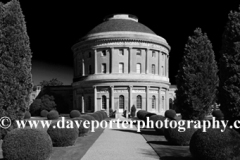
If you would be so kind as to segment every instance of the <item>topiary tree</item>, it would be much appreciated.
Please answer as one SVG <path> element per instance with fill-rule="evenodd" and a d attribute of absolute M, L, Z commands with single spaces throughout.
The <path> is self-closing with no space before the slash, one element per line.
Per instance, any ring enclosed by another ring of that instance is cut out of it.
<path fill-rule="evenodd" d="M 8 133 L 5 137 L 2 144 L 2 149 L 4 158 L 10 160 L 31 160 L 35 159 L 42 160 L 46 160 L 50 157 L 52 150 L 52 142 L 48 134 L 44 131 L 39 130 L 35 129 L 26 128 L 24 129 L 15 129 Z"/>
<path fill-rule="evenodd" d="M 131 117 L 135 117 L 136 113 L 136 108 L 134 104 L 131 108 Z"/>
<path fill-rule="evenodd" d="M 24 117 L 24 119 L 30 119 L 31 117 L 31 113 L 28 111 L 26 111 Z"/>
<path fill-rule="evenodd" d="M 47 119 L 50 120 L 55 120 L 59 118 L 59 113 L 55 110 L 53 110 L 47 113 Z"/>
<path fill-rule="evenodd" d="M 72 110 L 70 113 L 70 118 L 74 118 L 82 116 L 81 115 L 80 111 L 76 110 Z"/>
<path fill-rule="evenodd" d="M 218 87 L 217 64 L 215 58 L 214 52 L 212 49 L 212 45 L 207 36 L 206 33 L 202 33 L 201 29 L 197 28 L 194 32 L 193 36 L 189 38 L 184 51 L 184 56 L 180 65 L 176 79 L 177 84 L 176 97 L 176 104 L 180 111 L 183 119 L 194 119 L 192 120 L 200 119 L 204 119 L 206 115 L 209 111 L 212 104 L 214 104 L 216 97 L 217 85 Z"/>
<path fill-rule="evenodd" d="M 182 121 L 181 119 L 181 122 L 184 122 L 184 125 L 180 125 L 186 130 L 183 132 L 181 132 L 179 131 L 179 127 L 173 128 L 171 128 L 170 124 L 168 128 L 164 130 L 164 135 L 166 139 L 167 139 L 169 143 L 176 145 L 180 145 L 182 146 L 189 145 L 192 135 L 198 130 L 196 129 L 195 129 L 193 124 L 191 122 L 190 128 L 188 128 L 188 125 L 186 121 Z M 172 121 L 174 121 L 173 119 Z M 169 123 L 171 123 L 170 121 Z"/>
<path fill-rule="evenodd" d="M 0 117 L 5 116 L 10 117 L 13 122 L 17 119 L 23 119 L 25 110 L 28 108 L 30 91 L 32 91 L 32 86 L 31 63 L 32 53 L 30 49 L 29 40 L 27 33 L 25 21 L 24 16 L 21 9 L 19 1 L 13 0 L 6 4 L 0 3 L 0 29 L 1 27 L 0 36 L 0 78 L 1 76 L 0 85 Z M 2 132 L 1 128 L 0 132 Z"/>
<path fill-rule="evenodd" d="M 42 110 L 40 114 L 42 118 L 43 117 L 47 117 L 48 113 L 48 111 L 46 110 Z"/>
<path fill-rule="evenodd" d="M 30 106 L 30 110 L 29 108 L 30 113 L 34 116 L 39 116 L 41 112 L 42 104 L 42 103 L 41 99 L 35 99 L 31 105 Z"/>
<path fill-rule="evenodd" d="M 207 132 L 204 132 L 200 129 L 194 133 L 191 139 L 190 144 L 190 151 L 195 160 L 223 160 L 232 159 L 230 160 L 237 159 L 235 160 L 240 159 L 240 138 L 239 134 L 235 131 L 227 128 L 224 132 L 221 132 L 220 129 L 214 129 L 211 128 L 207 129 Z"/>
<path fill-rule="evenodd" d="M 164 115 L 166 116 L 164 117 L 171 119 L 171 120 L 175 120 L 176 118 L 176 114 L 175 110 L 169 109 L 170 110 L 166 110 Z"/>
<path fill-rule="evenodd" d="M 90 130 L 91 125 L 91 121 L 88 120 L 82 117 L 77 117 L 72 120 L 76 123 L 77 120 L 80 125 L 78 128 L 79 132 L 79 136 L 78 134 L 79 137 L 83 136 L 87 136 L 87 135 Z M 86 122 L 87 120 L 89 124 L 89 126 Z M 84 122 L 85 123 L 85 127 L 84 124 Z"/>
<path fill-rule="evenodd" d="M 47 132 L 50 136 L 52 140 L 54 148 L 55 147 L 59 147 L 72 146 L 75 142 L 78 137 L 79 133 L 77 126 L 73 123 L 73 128 L 58 128 L 57 126 L 57 122 L 53 123 L 52 123 L 48 129 Z M 66 122 L 65 121 L 65 126 L 69 125 Z"/>
<path fill-rule="evenodd" d="M 164 133 L 165 128 L 164 124 L 165 126 L 164 120 L 165 122 L 166 117 L 159 115 L 153 115 L 151 116 L 150 117 L 150 121 L 153 121 L 154 125 L 154 128 L 156 132 L 160 135 L 163 135 Z M 163 124 L 163 126 L 162 127 L 159 125 Z"/>
<path fill-rule="evenodd" d="M 225 27 L 225 30 L 222 36 L 222 47 L 220 52 L 219 69 L 219 81 L 220 79 L 219 88 L 219 96 L 220 108 L 222 111 L 224 115 L 225 119 L 230 120 L 229 124 L 230 124 L 234 121 L 240 119 L 240 24 L 240 8 L 239 11 L 235 12 L 231 11 L 228 16 L 228 21 Z"/>

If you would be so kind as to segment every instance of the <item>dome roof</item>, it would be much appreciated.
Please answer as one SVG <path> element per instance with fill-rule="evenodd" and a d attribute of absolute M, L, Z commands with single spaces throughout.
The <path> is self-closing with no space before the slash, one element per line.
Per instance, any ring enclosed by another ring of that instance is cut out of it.
<path fill-rule="evenodd" d="M 124 14 L 119 14 L 117 15 L 113 15 L 106 18 L 104 22 L 98 25 L 90 31 L 90 32 L 86 35 L 99 33 L 106 32 L 122 31 L 126 31 L 139 32 L 148 33 L 156 35 L 153 31 L 144 25 L 138 22 L 138 20 L 136 16 Z"/>

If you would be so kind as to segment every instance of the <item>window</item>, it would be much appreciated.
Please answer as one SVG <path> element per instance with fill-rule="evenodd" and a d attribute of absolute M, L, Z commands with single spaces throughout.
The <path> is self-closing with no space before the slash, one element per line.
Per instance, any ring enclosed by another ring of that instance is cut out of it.
<path fill-rule="evenodd" d="M 106 50 L 102 50 L 101 55 L 102 56 L 106 56 L 107 52 Z"/>
<path fill-rule="evenodd" d="M 102 96 L 102 109 L 107 109 L 107 102 L 106 104 L 107 99 L 106 96 Z"/>
<path fill-rule="evenodd" d="M 124 73 L 124 63 L 119 63 L 119 73 Z"/>
<path fill-rule="evenodd" d="M 141 64 L 139 62 L 136 66 L 136 71 L 137 73 L 141 73 Z"/>
<path fill-rule="evenodd" d="M 119 53 L 120 55 L 124 55 L 124 49 L 119 49 Z"/>
<path fill-rule="evenodd" d="M 106 64 L 104 62 L 102 65 L 102 73 L 106 73 Z"/>
<path fill-rule="evenodd" d="M 92 74 L 92 69 L 91 65 L 89 65 L 88 72 L 90 74 Z"/>
<path fill-rule="evenodd" d="M 90 59 L 91 56 L 91 52 L 90 51 L 88 55 Z"/>
<path fill-rule="evenodd" d="M 152 64 L 152 74 L 153 74 L 157 73 L 155 71 L 155 64 Z"/>
<path fill-rule="evenodd" d="M 137 97 L 137 108 L 141 109 L 142 107 L 142 98 L 139 94 Z"/>
<path fill-rule="evenodd" d="M 121 95 L 119 97 L 119 109 L 124 109 L 124 97 L 125 96 Z"/>
<path fill-rule="evenodd" d="M 156 97 L 154 96 L 152 96 L 152 109 L 156 109 Z"/>
<path fill-rule="evenodd" d="M 92 99 L 91 101 L 91 96 L 89 96 L 88 99 L 88 105 L 87 110 L 91 110 L 91 105 Z"/>
<path fill-rule="evenodd" d="M 152 57 L 156 57 L 156 51 L 153 51 L 152 53 Z"/>
<path fill-rule="evenodd" d="M 136 55 L 141 56 L 141 50 L 139 49 L 136 50 Z"/>

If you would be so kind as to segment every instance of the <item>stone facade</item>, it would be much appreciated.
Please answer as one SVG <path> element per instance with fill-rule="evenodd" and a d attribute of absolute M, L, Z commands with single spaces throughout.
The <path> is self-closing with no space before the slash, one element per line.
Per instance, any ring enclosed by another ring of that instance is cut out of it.
<path fill-rule="evenodd" d="M 170 87 L 169 76 L 169 55 L 170 47 L 165 39 L 153 33 L 149 33 L 136 29 L 132 31 L 127 30 L 132 26 L 124 26 L 119 30 L 112 31 L 111 25 L 109 31 L 100 31 L 88 34 L 72 47 L 74 54 L 74 66 L 73 93 L 74 108 L 82 111 L 83 112 L 91 112 L 99 110 L 105 110 L 109 111 L 110 107 L 120 113 L 126 110 L 130 111 L 130 108 L 134 105 L 137 109 L 141 109 L 160 114 L 163 114 L 169 107 L 169 91 Z M 131 20 L 134 25 L 141 25 L 140 27 L 147 27 L 137 22 L 137 18 L 132 18 L 126 15 L 115 15 L 104 22 L 106 27 L 113 20 L 117 21 L 121 19 L 128 24 Z"/>

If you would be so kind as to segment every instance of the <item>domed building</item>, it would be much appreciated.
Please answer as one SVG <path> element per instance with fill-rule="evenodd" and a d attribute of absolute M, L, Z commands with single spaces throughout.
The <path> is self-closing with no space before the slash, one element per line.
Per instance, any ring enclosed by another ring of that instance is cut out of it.
<path fill-rule="evenodd" d="M 103 23 L 99 24 L 77 43 L 72 48 L 74 55 L 74 77 L 72 85 L 73 87 L 73 94 L 74 108 L 82 111 L 83 112 L 92 112 L 100 110 L 105 110 L 108 112 L 110 108 L 117 111 L 117 113 L 121 113 L 125 110 L 130 111 L 132 106 L 134 106 L 138 109 L 146 110 L 150 112 L 154 112 L 158 114 L 164 114 L 165 110 L 169 109 L 169 90 L 170 86 L 169 77 L 169 55 L 170 47 L 165 39 L 157 35 L 150 29 L 139 22 L 136 16 L 124 14 L 119 14 L 106 17 Z"/>

